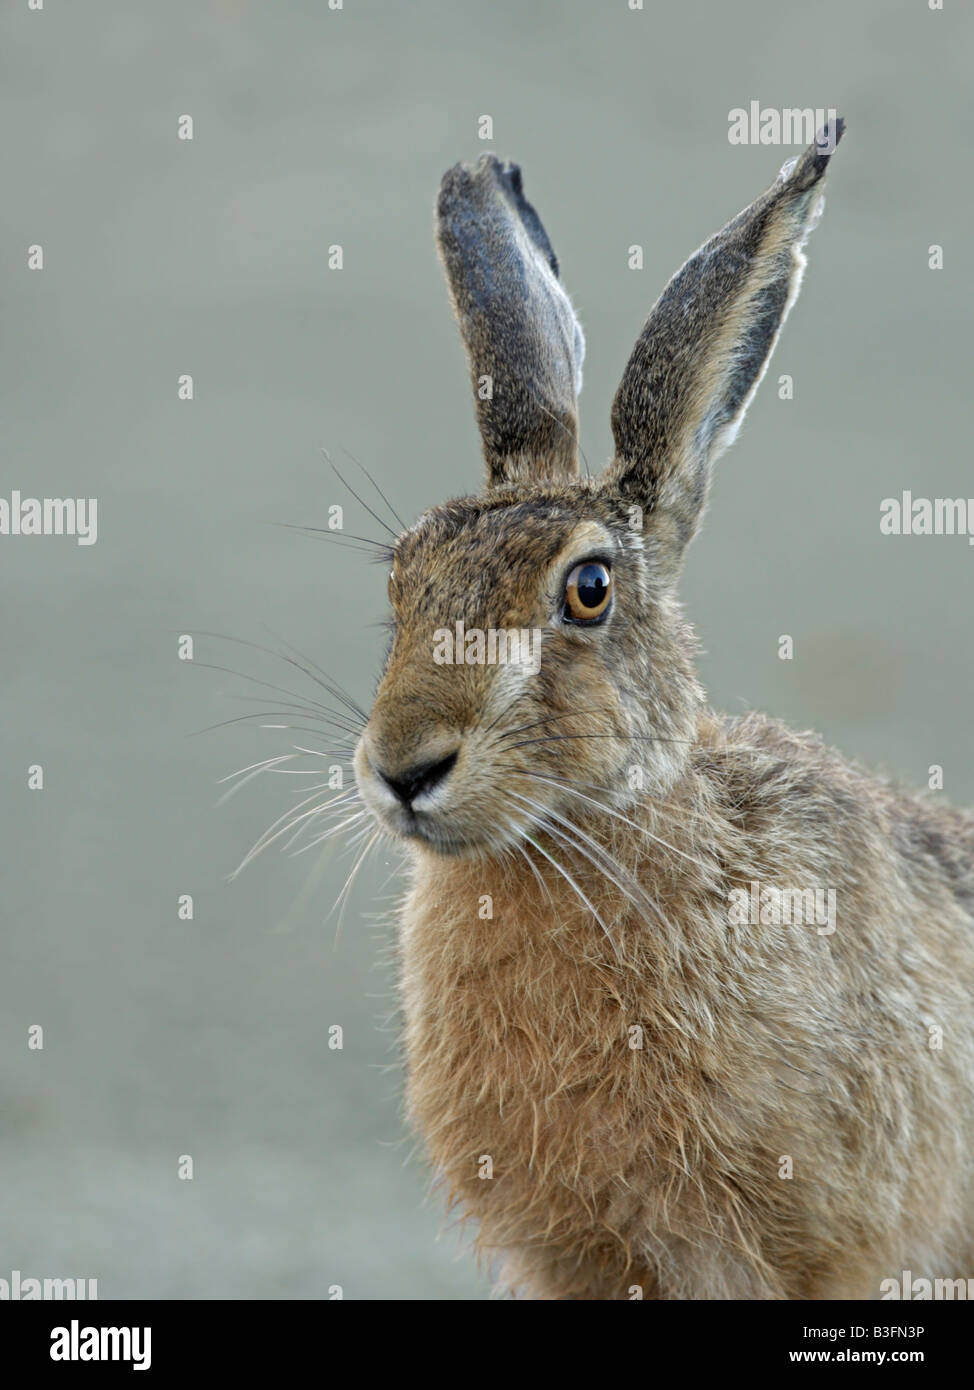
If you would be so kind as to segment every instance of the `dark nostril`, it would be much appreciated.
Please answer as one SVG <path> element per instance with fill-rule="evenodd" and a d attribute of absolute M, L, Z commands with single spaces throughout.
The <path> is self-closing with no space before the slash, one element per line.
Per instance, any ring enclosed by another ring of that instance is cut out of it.
<path fill-rule="evenodd" d="M 377 766 L 375 770 L 381 778 L 394 792 L 404 805 L 409 806 L 414 799 L 423 792 L 428 792 L 445 779 L 457 761 L 458 751 L 454 751 L 442 758 L 415 765 L 396 776 L 392 776 Z"/>

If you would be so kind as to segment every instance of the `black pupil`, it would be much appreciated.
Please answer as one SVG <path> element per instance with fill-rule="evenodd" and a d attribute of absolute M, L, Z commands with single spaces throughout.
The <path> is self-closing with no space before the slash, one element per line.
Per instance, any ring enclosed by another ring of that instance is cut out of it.
<path fill-rule="evenodd" d="M 589 564 L 582 567 L 578 577 L 577 586 L 577 592 L 579 601 L 582 606 L 589 609 L 598 608 L 605 598 L 608 586 L 608 574 L 604 566 L 595 564 Z"/>

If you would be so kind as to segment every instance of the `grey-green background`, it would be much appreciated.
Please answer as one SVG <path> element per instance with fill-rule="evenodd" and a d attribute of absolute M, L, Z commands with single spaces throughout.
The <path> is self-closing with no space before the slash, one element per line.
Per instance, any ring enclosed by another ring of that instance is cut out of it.
<path fill-rule="evenodd" d="M 932 13 L 924 0 L 771 0 L 575 3 L 347 0 L 337 13 L 323 0 L 44 0 L 4 0 L 0 37 L 3 494 L 98 497 L 98 543 L 0 537 L 3 904 L 0 987 L 0 1275 L 97 1277 L 101 1296 L 312 1297 L 479 1298 L 488 1290 L 442 1215 L 401 1121 L 391 974 L 380 963 L 393 931 L 375 916 L 395 887 L 393 850 L 367 862 L 338 935 L 328 912 L 350 864 L 338 853 L 261 856 L 233 883 L 227 877 L 258 835 L 290 802 L 288 778 L 259 778 L 218 809 L 219 777 L 288 747 L 288 734 L 236 725 L 194 738 L 194 730 L 256 710 L 247 681 L 176 660 L 177 634 L 210 630 L 276 648 L 289 640 L 368 702 L 384 643 L 385 573 L 361 558 L 268 522 L 324 525 L 330 503 L 344 503 L 349 530 L 379 531 L 322 462 L 323 446 L 353 475 L 343 447 L 371 467 L 407 521 L 446 496 L 476 489 L 481 471 L 465 368 L 434 254 L 430 207 L 442 170 L 489 147 L 520 161 L 588 334 L 582 441 L 594 468 L 609 454 L 608 404 L 643 317 L 667 277 L 706 236 L 769 183 L 792 149 L 728 144 L 732 107 L 836 107 L 848 120 L 801 296 L 736 447 L 720 464 L 707 525 L 689 558 L 683 592 L 706 649 L 702 674 L 719 708 L 766 708 L 917 784 L 940 762 L 950 797 L 973 803 L 970 601 L 974 553 L 963 538 L 881 537 L 878 503 L 906 487 L 926 497 L 972 495 L 969 435 L 972 219 L 970 66 L 974 12 L 957 0 Z M 196 657 L 314 694 L 283 661 L 201 637 Z M 44 271 L 27 271 L 28 245 L 44 246 Z M 194 402 L 176 400 L 181 373 L 194 376 Z M 176 140 L 179 115 L 193 115 L 193 142 Z M 32 763 L 44 765 L 44 791 L 26 789 Z M 176 918 L 181 893 L 194 895 L 194 920 Z M 781 633 L 795 638 L 795 660 L 777 659 Z M 326 248 L 344 247 L 344 269 L 327 270 Z M 494 142 L 478 141 L 478 117 L 493 117 Z M 193 1182 L 176 1177 L 181 1154 L 195 1159 Z M 794 400 L 778 399 L 779 374 L 794 377 Z M 944 270 L 927 269 L 932 243 L 944 246 Z M 44 1026 L 44 1051 L 26 1048 L 33 1024 Z M 333 1023 L 344 1026 L 344 1051 L 326 1046 Z M 645 247 L 641 273 L 626 266 L 632 244 Z"/>

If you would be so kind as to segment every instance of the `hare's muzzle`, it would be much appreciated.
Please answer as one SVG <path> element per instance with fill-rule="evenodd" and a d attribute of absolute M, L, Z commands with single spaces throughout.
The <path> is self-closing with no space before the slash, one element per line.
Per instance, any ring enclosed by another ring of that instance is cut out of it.
<path fill-rule="evenodd" d="M 354 762 L 356 776 L 363 800 L 383 827 L 396 836 L 421 840 L 439 848 L 451 848 L 452 836 L 446 823 L 450 813 L 451 776 L 460 756 L 460 744 L 454 739 L 445 747 L 438 741 L 408 753 L 400 753 L 378 743 L 367 730 L 357 748 Z"/>

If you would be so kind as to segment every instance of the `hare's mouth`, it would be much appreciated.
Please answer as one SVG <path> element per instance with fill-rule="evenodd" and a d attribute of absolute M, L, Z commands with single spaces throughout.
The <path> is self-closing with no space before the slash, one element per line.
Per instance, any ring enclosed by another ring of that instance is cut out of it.
<path fill-rule="evenodd" d="M 377 804 L 362 787 L 363 799 L 382 830 L 397 840 L 447 858 L 482 858 L 502 854 L 523 839 L 530 827 L 521 825 L 517 817 L 501 814 L 496 815 L 496 822 L 485 834 L 482 808 L 469 820 L 462 807 L 432 810 Z"/>
<path fill-rule="evenodd" d="M 370 804 L 370 810 L 381 828 L 394 838 L 416 846 L 421 846 L 445 857 L 458 857 L 479 855 L 496 847 L 481 835 L 466 834 L 446 815 L 398 807 L 379 809 Z"/>
<path fill-rule="evenodd" d="M 424 817 L 421 813 L 413 815 L 410 826 L 399 833 L 401 838 L 421 844 L 439 854 L 450 857 L 456 857 L 479 852 L 488 847 L 481 838 L 472 839 L 459 834 L 439 819 Z"/>

